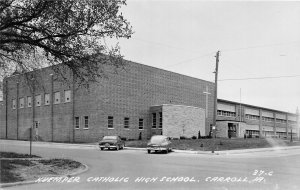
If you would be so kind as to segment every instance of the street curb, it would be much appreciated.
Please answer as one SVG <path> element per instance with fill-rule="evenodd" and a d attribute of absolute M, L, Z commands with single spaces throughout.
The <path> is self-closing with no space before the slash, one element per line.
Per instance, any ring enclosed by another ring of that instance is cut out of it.
<path fill-rule="evenodd" d="M 195 154 L 215 155 L 221 155 L 238 154 L 246 153 L 259 152 L 267 152 L 285 150 L 296 149 L 300 149 L 300 146 L 293 146 L 289 147 L 282 147 L 268 148 L 250 149 L 232 150 L 216 151 L 213 153 L 210 151 L 197 151 L 185 150 L 181 150 L 173 149 L 173 151 L 171 152 L 178 153 Z M 133 150 L 137 150 L 144 151 L 148 150 L 145 148 L 125 147 L 124 149 Z"/>
<path fill-rule="evenodd" d="M 0 188 L 9 187 L 23 185 L 34 184 L 36 183 L 36 179 L 35 181 L 26 181 L 11 183 L 0 184 Z M 87 171 L 88 171 L 89 167 L 85 164 L 81 164 L 85 167 L 84 168 L 77 171 L 73 173 L 67 175 L 57 176 L 54 177 L 69 177 L 67 178 L 74 176 L 84 173 Z"/>
<path fill-rule="evenodd" d="M 201 151 L 185 150 L 181 150 L 173 149 L 173 152 L 176 153 L 196 154 L 216 155 L 226 155 L 233 154 L 250 153 L 255 152 L 274 151 L 283 150 L 296 149 L 300 149 L 300 146 L 290 146 L 286 147 L 282 147 L 264 148 L 242 149 L 232 150 L 225 150 L 221 151 L 215 150 L 214 154 L 210 151 Z M 37 146 L 41 146 L 54 145 L 63 145 L 64 147 L 68 147 L 94 149 L 98 149 L 97 143 L 89 144 L 70 144 L 66 143 L 46 142 L 38 142 Z M 146 151 L 146 148 L 126 147 L 123 149 L 132 150 Z M 1 139 L 0 140 L 1 141 L 9 141 L 11 140 Z"/>
<path fill-rule="evenodd" d="M 172 152 L 175 153 L 181 153 L 196 154 L 213 154 L 215 153 L 211 153 L 208 151 L 206 152 L 202 151 L 198 151 L 182 150 L 172 149 Z M 123 149 L 131 150 L 135 150 L 144 151 L 148 150 L 146 148 L 142 148 L 130 147 L 126 147 Z"/>

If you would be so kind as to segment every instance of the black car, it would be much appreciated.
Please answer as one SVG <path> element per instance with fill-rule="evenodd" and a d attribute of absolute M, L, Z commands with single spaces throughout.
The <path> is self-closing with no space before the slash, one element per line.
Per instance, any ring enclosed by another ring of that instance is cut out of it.
<path fill-rule="evenodd" d="M 162 152 L 167 153 L 172 151 L 171 144 L 168 137 L 161 135 L 155 135 L 154 137 L 153 135 L 147 145 L 147 151 L 150 155 L 151 151 L 157 152 L 161 151 Z"/>
<path fill-rule="evenodd" d="M 123 149 L 125 146 L 125 142 L 118 136 L 104 136 L 102 140 L 99 143 L 99 148 L 102 150 L 104 150 L 104 148 L 111 149 L 117 149 L 115 150 Z"/>

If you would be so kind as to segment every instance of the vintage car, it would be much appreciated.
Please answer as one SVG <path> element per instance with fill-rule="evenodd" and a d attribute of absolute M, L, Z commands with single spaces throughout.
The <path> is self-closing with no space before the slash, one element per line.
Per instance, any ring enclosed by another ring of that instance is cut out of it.
<path fill-rule="evenodd" d="M 102 150 L 106 149 L 104 148 L 111 149 L 117 149 L 115 150 L 123 149 L 125 146 L 125 142 L 118 136 L 104 136 L 102 140 L 100 141 L 99 142 L 99 148 Z"/>
<path fill-rule="evenodd" d="M 167 153 L 171 151 L 172 151 L 171 144 L 168 137 L 161 135 L 153 135 L 147 145 L 147 151 L 149 155 L 152 152 L 150 151 L 158 152 L 162 152 Z"/>

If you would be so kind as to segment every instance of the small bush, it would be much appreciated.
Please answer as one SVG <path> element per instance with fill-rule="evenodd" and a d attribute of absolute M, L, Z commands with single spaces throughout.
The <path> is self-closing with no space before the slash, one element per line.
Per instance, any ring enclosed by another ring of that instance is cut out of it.
<path fill-rule="evenodd" d="M 182 140 L 186 139 L 186 137 L 184 136 L 180 136 L 181 141 Z"/>
<path fill-rule="evenodd" d="M 197 137 L 195 136 L 193 136 L 192 139 L 197 139 Z"/>

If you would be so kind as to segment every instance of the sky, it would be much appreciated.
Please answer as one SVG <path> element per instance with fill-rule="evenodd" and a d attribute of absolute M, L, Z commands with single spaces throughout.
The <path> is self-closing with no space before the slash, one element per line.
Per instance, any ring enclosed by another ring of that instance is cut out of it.
<path fill-rule="evenodd" d="M 220 51 L 218 80 L 218 98 L 268 108 L 295 113 L 300 104 L 300 1 L 292 1 L 288 2 L 282 1 L 227 1 L 198 1 L 142 0 L 127 0 L 127 6 L 122 7 L 121 11 L 124 17 L 129 20 L 135 32 L 130 39 L 118 39 L 124 59 L 136 62 L 189 76 L 214 82 L 214 73 L 216 61 L 216 52 Z M 113 42 L 108 39 L 108 44 Z"/>

